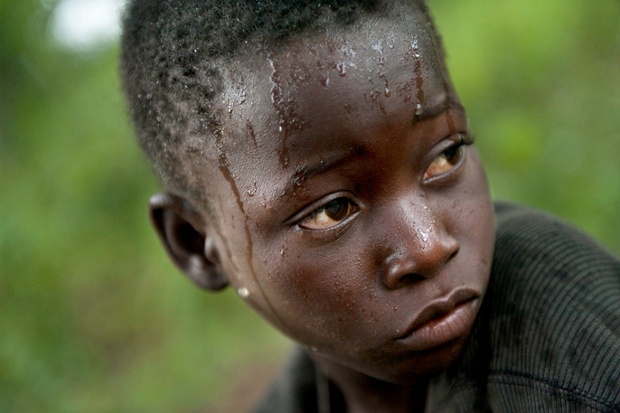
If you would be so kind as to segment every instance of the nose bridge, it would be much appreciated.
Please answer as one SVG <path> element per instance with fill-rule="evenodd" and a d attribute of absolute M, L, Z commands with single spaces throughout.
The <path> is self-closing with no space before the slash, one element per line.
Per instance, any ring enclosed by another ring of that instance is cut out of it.
<path fill-rule="evenodd" d="M 392 223 L 386 228 L 387 248 L 387 256 L 384 263 L 384 282 L 387 287 L 392 289 L 408 283 L 434 277 L 448 261 L 456 255 L 459 249 L 458 242 L 449 233 L 439 211 L 423 196 L 411 196 L 405 198 L 401 198 L 390 207 L 387 215 L 393 218 L 385 221 Z"/>

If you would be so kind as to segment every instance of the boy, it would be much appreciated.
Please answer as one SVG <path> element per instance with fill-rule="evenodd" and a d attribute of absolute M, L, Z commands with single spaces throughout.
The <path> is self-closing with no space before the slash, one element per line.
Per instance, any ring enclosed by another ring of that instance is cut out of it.
<path fill-rule="evenodd" d="M 217 290 L 229 285 L 265 319 L 300 344 L 300 350 L 258 410 L 264 412 L 620 411 L 620 263 L 585 236 L 547 216 L 520 207 L 491 203 L 485 175 L 461 104 L 446 71 L 440 40 L 423 1 L 229 2 L 136 0 L 127 8 L 121 66 L 126 91 L 140 141 L 166 189 L 150 201 L 152 221 L 170 257 L 188 277 L 203 288 Z"/>

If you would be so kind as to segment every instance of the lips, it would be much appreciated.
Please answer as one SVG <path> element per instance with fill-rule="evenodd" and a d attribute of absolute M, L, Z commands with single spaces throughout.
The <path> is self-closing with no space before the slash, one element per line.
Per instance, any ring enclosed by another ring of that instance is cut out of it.
<path fill-rule="evenodd" d="M 475 320 L 480 303 L 481 294 L 470 288 L 461 288 L 456 290 L 447 297 L 435 300 L 421 310 L 409 327 L 402 336 L 398 337 L 396 341 L 407 346 L 411 351 L 419 351 L 430 350 L 456 340 L 466 335 L 471 328 Z"/>

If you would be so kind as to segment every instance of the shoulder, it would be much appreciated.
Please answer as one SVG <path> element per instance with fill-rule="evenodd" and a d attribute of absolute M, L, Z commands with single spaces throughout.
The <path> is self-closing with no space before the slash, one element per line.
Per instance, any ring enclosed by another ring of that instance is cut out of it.
<path fill-rule="evenodd" d="M 532 209 L 498 203 L 496 249 L 488 298 L 489 337 L 494 348 L 493 369 L 495 382 L 525 388 L 534 386 L 564 403 L 575 403 L 609 411 L 620 409 L 620 294 L 620 261 L 588 236 L 554 217 Z"/>
<path fill-rule="evenodd" d="M 317 411 L 317 389 L 316 385 L 317 377 L 317 369 L 313 362 L 301 348 L 295 347 L 293 353 L 284 368 L 266 396 L 255 411 L 257 413 L 289 412 L 294 413 L 308 413 Z"/>
<path fill-rule="evenodd" d="M 495 204 L 496 216 L 496 230 L 495 270 L 499 269 L 507 264 L 524 263 L 544 261 L 551 258 L 554 263 L 562 263 L 569 262 L 579 264 L 591 264 L 593 261 L 606 267 L 610 265 L 615 268 L 618 264 L 618 259 L 590 237 L 556 217 L 536 209 L 509 203 L 502 202 Z M 574 269 L 578 272 L 583 268 Z"/>
<path fill-rule="evenodd" d="M 468 348 L 460 364 L 455 366 L 449 386 L 453 394 L 459 393 L 463 403 L 476 408 L 445 411 L 620 411 L 620 268 L 620 261 L 588 236 L 555 217 L 533 209 L 499 202 L 496 206 L 497 224 L 496 244 L 490 283 Z"/>
<path fill-rule="evenodd" d="M 581 307 L 580 315 L 587 311 L 589 319 L 614 320 L 620 323 L 620 260 L 587 235 L 555 217 L 535 209 L 500 202 L 496 206 L 497 224 L 495 250 L 488 299 L 496 310 L 504 309 L 508 301 L 531 311 L 536 309 L 546 314 L 555 309 Z M 618 324 L 615 333 L 620 333 L 620 324 Z M 566 321 L 574 321 L 570 316 Z"/>

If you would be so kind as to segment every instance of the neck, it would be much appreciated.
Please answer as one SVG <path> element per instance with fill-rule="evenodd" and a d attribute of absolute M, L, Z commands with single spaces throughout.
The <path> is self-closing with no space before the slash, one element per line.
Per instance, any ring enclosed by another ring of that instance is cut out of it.
<path fill-rule="evenodd" d="M 315 354 L 311 356 L 325 375 L 335 384 L 342 393 L 346 407 L 346 413 L 423 413 L 427 394 L 428 382 L 424 381 L 414 385 L 401 385 L 390 383 L 371 377 L 338 364 Z"/>

